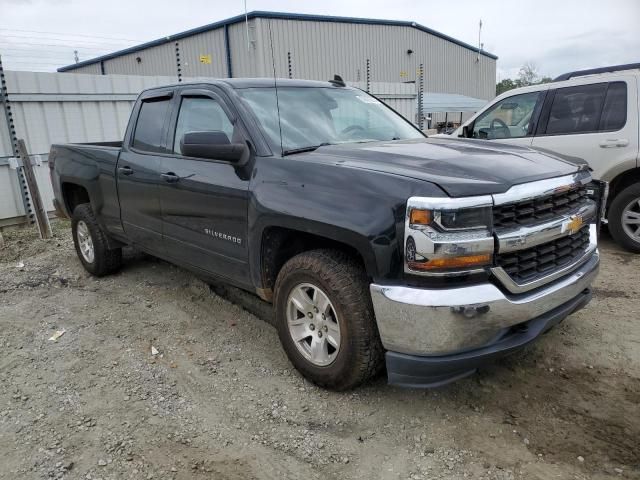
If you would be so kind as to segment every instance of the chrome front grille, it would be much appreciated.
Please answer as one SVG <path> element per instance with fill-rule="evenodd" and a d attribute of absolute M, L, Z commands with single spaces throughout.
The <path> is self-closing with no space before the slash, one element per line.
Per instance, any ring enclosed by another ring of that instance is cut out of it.
<path fill-rule="evenodd" d="M 515 283 L 520 284 L 529 283 L 546 276 L 575 262 L 584 255 L 590 244 L 590 238 L 589 225 L 585 225 L 577 234 L 567 236 L 529 248 L 496 255 L 496 265 L 504 270 Z"/>
<path fill-rule="evenodd" d="M 506 229 L 537 224 L 572 212 L 588 201 L 587 189 L 585 185 L 580 184 L 572 186 L 569 190 L 552 193 L 523 201 L 498 205 L 493 208 L 493 223 L 494 229 Z"/>

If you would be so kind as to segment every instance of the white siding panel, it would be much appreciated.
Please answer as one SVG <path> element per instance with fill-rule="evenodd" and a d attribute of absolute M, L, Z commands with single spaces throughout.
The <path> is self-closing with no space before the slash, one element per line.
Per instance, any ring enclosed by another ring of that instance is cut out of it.
<path fill-rule="evenodd" d="M 129 114 L 136 97 L 143 89 L 176 82 L 176 77 L 139 76 L 107 76 L 80 74 L 6 71 L 7 87 L 17 136 L 24 139 L 30 154 L 41 155 L 42 165 L 34 167 L 46 209 L 52 209 L 53 194 L 49 179 L 47 156 L 52 143 L 115 141 L 122 139 L 129 119 Z M 4 112 L 0 111 L 0 225 L 3 220 L 24 216 L 24 211 L 16 171 L 8 166 L 9 158 L 13 156 L 10 139 Z"/>
<path fill-rule="evenodd" d="M 18 181 L 16 171 L 11 169 L 8 165 L 0 165 L 0 225 L 2 225 L 2 220 L 16 217 L 24 215 L 24 209 L 18 186 Z"/>
<path fill-rule="evenodd" d="M 12 155 L 12 149 L 10 137 L 3 105 L 0 103 L 0 158 L 4 156 L 8 156 Z"/>

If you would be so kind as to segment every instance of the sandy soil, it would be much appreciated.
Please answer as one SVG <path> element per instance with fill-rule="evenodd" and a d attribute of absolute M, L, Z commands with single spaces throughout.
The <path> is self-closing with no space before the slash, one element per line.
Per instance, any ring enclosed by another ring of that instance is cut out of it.
<path fill-rule="evenodd" d="M 383 377 L 350 393 L 330 393 L 305 382 L 288 362 L 279 345 L 275 330 L 267 323 L 215 293 L 188 272 L 146 256 L 127 251 L 125 268 L 115 276 L 94 280 L 82 268 L 74 253 L 67 222 L 57 221 L 53 241 L 36 240 L 35 230 L 14 229 L 3 232 L 7 245 L 0 252 L 0 479 L 66 478 L 71 479 L 277 479 L 373 478 L 428 479 L 575 479 L 640 478 L 640 257 L 625 253 L 605 238 L 602 248 L 603 263 L 593 302 L 531 347 L 467 379 L 438 390 L 416 391 L 388 387 Z M 66 330 L 56 343 L 47 339 L 57 330 Z"/>

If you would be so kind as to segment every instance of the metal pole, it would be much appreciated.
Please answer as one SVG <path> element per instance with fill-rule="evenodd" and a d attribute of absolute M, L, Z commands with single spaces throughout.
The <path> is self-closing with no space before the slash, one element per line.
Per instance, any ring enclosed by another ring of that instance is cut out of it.
<path fill-rule="evenodd" d="M 366 59 L 366 91 L 371 94 L 371 72 L 370 59 Z"/>
<path fill-rule="evenodd" d="M 10 140 L 12 148 L 12 153 L 14 157 L 19 158 L 18 140 L 9 98 L 6 80 L 3 68 L 1 55 L 0 57 L 0 102 L 3 106 L 5 116 Z M 21 166 L 17 166 L 16 171 L 17 177 L 20 188 L 20 191 L 27 222 L 31 224 L 35 222 L 35 213 L 32 206 L 32 202 L 30 197 L 25 175 Z"/>
<path fill-rule="evenodd" d="M 177 41 L 176 40 L 175 45 L 176 64 L 177 72 L 178 82 L 182 82 L 182 76 L 181 59 L 179 42 Z"/>
<path fill-rule="evenodd" d="M 292 65 L 291 52 L 287 52 L 288 70 L 288 78 L 291 79 L 293 78 L 292 71 Z"/>
<path fill-rule="evenodd" d="M 22 160 L 23 169 L 31 197 L 33 200 L 35 215 L 41 239 L 47 239 L 52 237 L 52 233 L 46 209 L 41 197 L 37 181 L 25 143 L 23 139 L 18 139 L 18 151 Z"/>
<path fill-rule="evenodd" d="M 247 8 L 247 4 L 246 0 L 244 0 L 245 18 L 246 33 L 247 47 L 247 51 L 250 51 L 250 43 L 249 30 L 248 17 Z"/>
<path fill-rule="evenodd" d="M 423 68 L 425 67 L 420 63 L 418 72 L 419 76 L 418 87 L 418 126 L 421 131 L 424 129 L 423 101 L 424 85 L 424 72 Z"/>

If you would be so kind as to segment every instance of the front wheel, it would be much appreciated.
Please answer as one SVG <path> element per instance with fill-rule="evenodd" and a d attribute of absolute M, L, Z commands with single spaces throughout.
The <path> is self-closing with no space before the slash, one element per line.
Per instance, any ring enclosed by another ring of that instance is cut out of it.
<path fill-rule="evenodd" d="M 622 190 L 612 201 L 608 212 L 609 230 L 613 238 L 622 246 L 628 250 L 636 253 L 640 253 L 640 184 L 634 184 Z"/>
<path fill-rule="evenodd" d="M 382 366 L 383 352 L 376 324 L 369 292 L 369 283 L 363 268 L 344 252 L 330 250 L 313 250 L 295 256 L 283 266 L 276 281 L 274 302 L 277 327 L 281 343 L 290 361 L 305 377 L 319 386 L 339 390 L 352 389 L 377 374 Z"/>
<path fill-rule="evenodd" d="M 120 267 L 122 263 L 122 252 L 121 248 L 113 249 L 108 249 L 108 239 L 98 223 L 92 210 L 90 204 L 80 204 L 73 210 L 72 225 L 72 232 L 75 248 L 78 256 L 84 268 L 90 273 L 96 276 L 103 276 L 117 271 Z"/>

